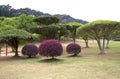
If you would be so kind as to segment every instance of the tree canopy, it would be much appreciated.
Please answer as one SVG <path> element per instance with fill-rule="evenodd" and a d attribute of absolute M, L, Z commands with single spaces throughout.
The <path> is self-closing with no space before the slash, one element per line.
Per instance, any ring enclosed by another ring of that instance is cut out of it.
<path fill-rule="evenodd" d="M 99 49 L 100 49 L 100 53 L 102 54 L 105 53 L 104 50 L 105 46 L 104 48 L 105 44 L 105 39 L 111 35 L 112 33 L 113 35 L 113 33 L 117 28 L 119 26 L 119 22 L 106 20 L 99 20 L 95 21 L 85 24 L 84 28 L 88 31 L 89 36 L 93 38 L 97 41 Z M 102 43 L 101 41 L 102 38 Z"/>
<path fill-rule="evenodd" d="M 26 31 L 30 32 L 30 30 L 32 27 L 36 27 L 37 25 L 34 21 L 33 23 L 34 17 L 31 15 L 21 14 L 20 16 L 16 17 L 16 20 L 18 24 L 17 23 L 17 28 L 20 29 L 26 30 Z"/>
<path fill-rule="evenodd" d="M 15 49 L 15 56 L 18 56 L 18 47 L 20 43 L 20 41 L 27 41 L 36 40 L 36 39 L 33 35 L 28 32 L 24 31 L 25 30 L 12 29 L 13 30 L 8 30 L 0 33 L 0 42 L 4 42 L 7 43 Z"/>
<path fill-rule="evenodd" d="M 59 23 L 60 21 L 57 17 L 53 16 L 41 16 L 33 20 L 36 22 L 41 25 L 49 25 Z"/>
<path fill-rule="evenodd" d="M 71 32 L 73 41 L 75 43 L 76 36 L 77 30 L 78 27 L 82 26 L 82 24 L 75 22 L 71 22 L 65 25 L 67 29 Z"/>
<path fill-rule="evenodd" d="M 88 43 L 88 41 L 90 37 L 88 33 L 88 31 L 85 27 L 84 29 L 84 25 L 83 27 L 79 27 L 77 30 L 77 36 L 81 37 L 85 42 L 86 46 L 86 48 L 89 48 Z"/>

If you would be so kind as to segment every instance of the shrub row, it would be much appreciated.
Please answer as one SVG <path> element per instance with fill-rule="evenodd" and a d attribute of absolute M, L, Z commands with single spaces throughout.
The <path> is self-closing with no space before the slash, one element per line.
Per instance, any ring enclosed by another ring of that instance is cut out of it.
<path fill-rule="evenodd" d="M 50 57 L 54 58 L 54 57 L 62 55 L 63 51 L 63 49 L 62 45 L 59 41 L 55 40 L 46 40 L 42 42 L 39 46 L 40 47 L 38 47 L 34 45 L 28 44 L 30 45 L 25 45 L 22 49 L 22 54 L 27 56 L 30 57 L 36 56 L 38 53 L 42 56 Z M 66 51 L 69 53 L 67 54 L 72 54 L 77 55 L 81 52 L 81 48 L 78 44 L 72 43 L 70 44 L 68 44 L 66 48 Z"/>

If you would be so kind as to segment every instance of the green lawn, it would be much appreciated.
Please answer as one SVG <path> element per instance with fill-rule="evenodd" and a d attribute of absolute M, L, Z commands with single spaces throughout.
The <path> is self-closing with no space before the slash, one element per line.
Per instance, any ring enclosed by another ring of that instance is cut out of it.
<path fill-rule="evenodd" d="M 49 58 L 44 57 L 40 57 L 32 58 L 30 59 L 25 57 L 13 58 L 12 56 L 4 57 L 0 57 L 0 79 L 120 79 L 120 46 L 120 42 L 115 42 L 111 41 L 110 45 L 110 49 L 106 49 L 106 54 L 104 55 L 98 55 L 99 51 L 96 44 L 95 45 L 95 41 L 90 41 L 90 48 L 84 48 L 84 46 L 85 46 L 83 41 L 78 41 L 78 43 L 82 46 L 82 50 L 81 54 L 77 57 L 73 57 L 69 55 L 64 51 L 65 54 L 63 56 L 57 57 L 58 58 L 54 60 L 50 60 Z M 64 48 L 67 44 L 68 43 L 64 43 Z"/>

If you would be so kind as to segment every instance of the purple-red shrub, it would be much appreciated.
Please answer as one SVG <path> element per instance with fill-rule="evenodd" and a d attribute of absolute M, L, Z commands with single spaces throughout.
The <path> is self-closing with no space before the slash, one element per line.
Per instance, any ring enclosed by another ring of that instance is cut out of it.
<path fill-rule="evenodd" d="M 49 57 L 49 56 L 53 58 L 57 56 L 60 56 L 62 54 L 63 50 L 63 48 L 60 42 L 56 40 L 51 40 L 53 39 L 49 40 L 46 40 L 41 43 L 39 47 L 39 51 L 40 55 Z"/>
<path fill-rule="evenodd" d="M 81 52 L 81 46 L 80 45 L 73 43 L 71 43 L 67 45 L 66 50 L 68 53 L 68 54 L 72 54 L 77 55 Z"/>
<path fill-rule="evenodd" d="M 25 45 L 22 49 L 22 53 L 23 55 L 27 55 L 29 57 L 36 56 L 38 54 L 38 50 L 37 46 L 33 45 L 28 44 L 30 45 Z"/>

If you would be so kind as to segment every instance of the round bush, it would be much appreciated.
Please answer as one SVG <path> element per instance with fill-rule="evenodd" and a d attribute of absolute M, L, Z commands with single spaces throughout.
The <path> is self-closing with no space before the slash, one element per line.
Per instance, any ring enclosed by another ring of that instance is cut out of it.
<path fill-rule="evenodd" d="M 62 54 L 63 50 L 63 48 L 60 42 L 56 40 L 46 40 L 42 42 L 39 47 L 39 51 L 40 55 L 54 58 L 56 56 L 60 56 Z"/>
<path fill-rule="evenodd" d="M 81 52 L 81 48 L 80 45 L 73 43 L 69 44 L 68 44 L 66 48 L 66 51 L 69 53 L 67 54 L 72 54 L 77 55 Z"/>
<path fill-rule="evenodd" d="M 37 46 L 33 45 L 25 45 L 22 49 L 22 53 L 23 55 L 27 55 L 29 57 L 36 56 L 38 54 L 38 50 Z"/>

